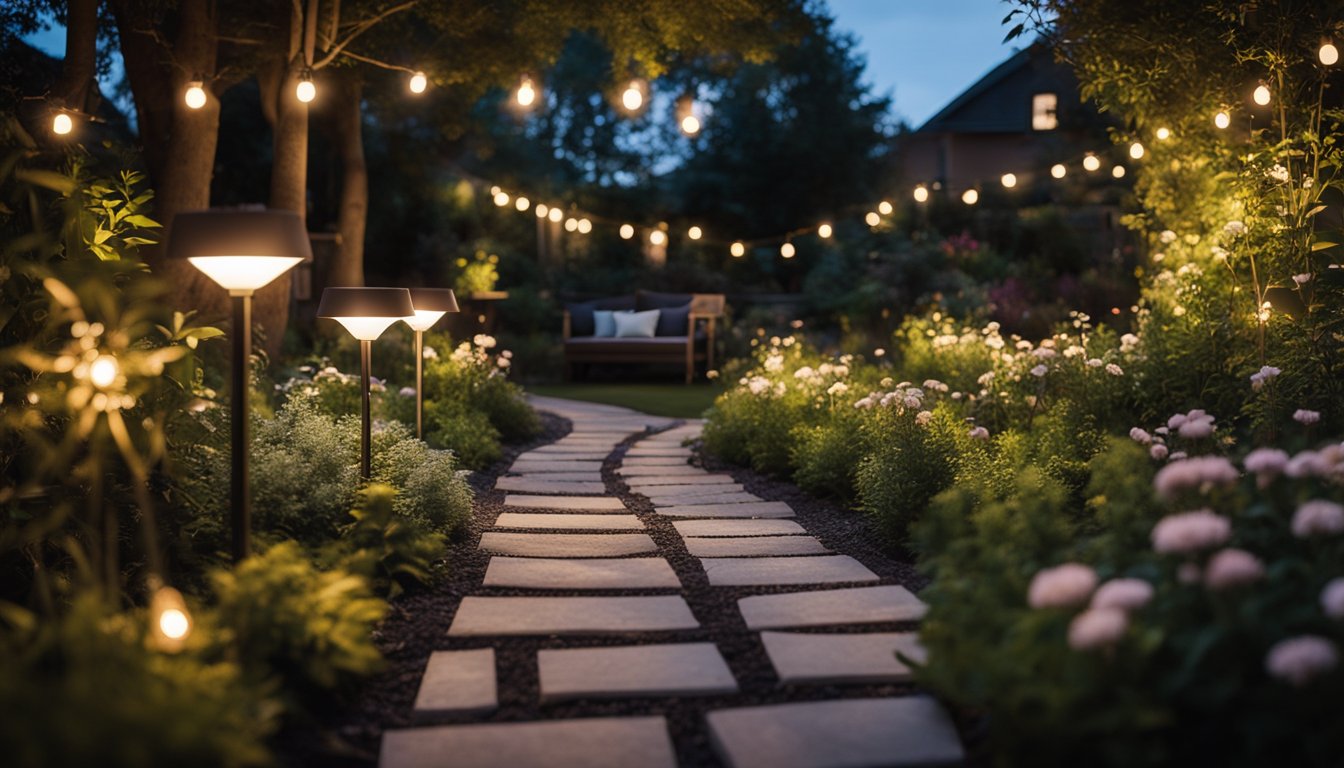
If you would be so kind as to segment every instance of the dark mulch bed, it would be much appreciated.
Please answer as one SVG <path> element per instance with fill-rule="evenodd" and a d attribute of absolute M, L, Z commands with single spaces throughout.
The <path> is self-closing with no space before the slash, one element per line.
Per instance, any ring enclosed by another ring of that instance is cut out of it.
<path fill-rule="evenodd" d="M 689 556 L 669 517 L 659 516 L 645 497 L 633 495 L 613 471 L 628 447 L 645 435 L 636 435 L 621 445 L 602 466 L 608 490 L 618 495 L 643 522 L 684 585 L 681 593 L 703 627 L 691 632 L 632 634 L 610 637 L 546 637 L 494 639 L 501 706 L 490 716 L 447 719 L 443 723 L 526 721 L 600 716 L 665 715 L 682 766 L 719 766 L 710 744 L 703 714 L 715 709 L 792 701 L 902 695 L 913 691 L 909 685 L 779 686 L 758 635 L 747 630 L 735 602 L 746 595 L 799 591 L 807 587 L 710 587 L 697 558 Z M 375 762 L 380 738 L 384 729 L 406 727 L 424 666 L 432 650 L 482 647 L 490 642 L 482 638 L 448 638 L 447 631 L 461 598 L 467 595 L 538 594 L 529 590 L 487 589 L 481 586 L 489 556 L 477 550 L 477 541 L 502 510 L 503 493 L 493 489 L 494 482 L 518 453 L 555 440 L 569 431 L 569 422 L 546 414 L 544 435 L 529 445 L 512 447 L 502 461 L 471 479 L 477 497 L 469 531 L 451 546 L 446 568 L 431 589 L 397 599 L 375 638 L 388 661 L 386 670 L 368 681 L 343 710 L 323 723 L 332 738 L 295 764 L 369 765 Z M 728 696 L 586 700 L 539 704 L 536 653 L 540 649 L 690 641 L 714 641 L 738 680 L 741 692 Z M 877 535 L 862 516 L 806 495 L 790 484 L 698 457 L 694 461 L 714 470 L 729 471 L 747 490 L 766 500 L 785 500 L 797 512 L 797 521 L 836 553 L 850 554 L 880 576 L 883 584 L 900 584 L 916 591 L 924 582 L 911 565 L 881 550 Z M 853 631 L 911 631 L 913 623 L 854 626 Z M 666 590 L 627 590 L 620 594 L 669 594 Z M 555 595 L 592 593 L 556 591 Z M 330 741 L 339 741 L 340 749 L 332 749 Z"/>

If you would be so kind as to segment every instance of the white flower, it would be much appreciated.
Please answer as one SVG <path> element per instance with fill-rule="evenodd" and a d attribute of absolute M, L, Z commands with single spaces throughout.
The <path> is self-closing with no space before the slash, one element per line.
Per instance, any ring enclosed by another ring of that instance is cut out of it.
<path fill-rule="evenodd" d="M 706 373 L 706 378 L 712 380 L 717 379 L 720 375 L 718 370 L 708 370 Z"/>
<path fill-rule="evenodd" d="M 886 355 L 886 350 L 882 348 L 876 348 L 873 353 L 875 357 L 882 357 Z"/>
<path fill-rule="evenodd" d="M 870 395 L 858 400 L 854 403 L 854 407 L 858 409 L 869 409 L 873 407 L 874 403 L 872 396 Z"/>
<path fill-rule="evenodd" d="M 1037 377 L 1043 377 L 1048 373 L 1048 368 L 1043 364 L 1038 364 L 1030 370 L 1031 374 Z"/>
<path fill-rule="evenodd" d="M 414 397 L 416 394 L 416 390 L 411 387 L 402 387 L 399 391 L 399 395 L 405 397 Z"/>
<path fill-rule="evenodd" d="M 1293 419 L 1299 423 L 1305 425 L 1311 425 L 1319 422 L 1321 415 L 1319 412 L 1305 409 L 1297 409 L 1293 415 Z"/>
<path fill-rule="evenodd" d="M 1267 172 L 1269 177 L 1277 181 L 1286 182 L 1289 180 L 1290 176 L 1288 169 L 1279 164 L 1276 164 Z"/>
<path fill-rule="evenodd" d="M 500 369 L 508 369 L 511 365 L 511 359 L 501 356 L 496 359 L 496 366 Z"/>
<path fill-rule="evenodd" d="M 1056 357 L 1057 353 L 1054 349 L 1043 346 L 1032 351 L 1032 353 L 1036 358 L 1044 360 Z"/>
<path fill-rule="evenodd" d="M 1177 239 L 1177 234 L 1169 229 L 1162 231 L 1159 235 L 1159 241 L 1164 244 L 1169 244 L 1173 242 Z"/>
<path fill-rule="evenodd" d="M 1097 358 L 1091 358 L 1084 362 L 1087 367 L 1096 368 L 1102 367 L 1104 363 L 1101 359 Z"/>
<path fill-rule="evenodd" d="M 995 373 L 992 371 L 982 374 L 976 381 L 982 386 L 987 386 L 995 379 Z"/>
<path fill-rule="evenodd" d="M 486 334 L 476 334 L 473 339 L 473 343 L 477 346 L 485 349 L 489 349 L 495 347 L 497 343 L 495 338 Z"/>
<path fill-rule="evenodd" d="M 815 375 L 815 371 L 809 366 L 804 366 L 795 371 L 794 376 L 795 378 L 800 380 L 805 379 L 809 379 Z"/>
<path fill-rule="evenodd" d="M 1276 377 L 1282 372 L 1279 368 L 1271 366 L 1263 366 L 1258 372 L 1250 376 L 1253 391 L 1258 391 L 1263 387 L 1265 383 Z"/>
<path fill-rule="evenodd" d="M 1292 279 L 1297 286 L 1302 286 L 1311 281 L 1313 277 L 1312 273 L 1295 274 Z"/>
<path fill-rule="evenodd" d="M 1137 346 L 1140 342 L 1140 338 L 1136 335 L 1131 333 L 1126 333 L 1121 338 L 1121 351 L 1126 352 Z"/>
<path fill-rule="evenodd" d="M 833 396 L 845 394 L 849 388 L 844 382 L 835 382 L 827 389 L 827 394 Z"/>
<path fill-rule="evenodd" d="M 782 370 L 784 366 L 784 359 L 782 355 L 770 355 L 765 360 L 763 366 L 767 372 L 778 372 Z"/>
<path fill-rule="evenodd" d="M 932 414 L 930 411 L 921 411 L 916 414 L 915 423 L 919 426 L 926 426 L 931 422 Z"/>
<path fill-rule="evenodd" d="M 1112 376 L 1122 376 L 1124 373 L 1123 369 L 1118 365 L 1114 363 L 1108 363 L 1105 367 L 1105 371 Z"/>
<path fill-rule="evenodd" d="M 1235 236 L 1241 235 L 1246 233 L 1247 229 L 1246 225 L 1242 221 L 1236 220 L 1228 221 L 1224 226 L 1224 231 L 1229 234 Z"/>

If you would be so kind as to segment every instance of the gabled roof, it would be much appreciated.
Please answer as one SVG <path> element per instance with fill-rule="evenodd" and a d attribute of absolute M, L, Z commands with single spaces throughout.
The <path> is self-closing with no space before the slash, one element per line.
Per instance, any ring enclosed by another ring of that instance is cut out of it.
<path fill-rule="evenodd" d="M 1030 98 L 1034 92 L 1058 92 L 1060 106 L 1077 101 L 1077 83 L 1070 70 L 1054 61 L 1051 51 L 1044 43 L 1037 42 L 1020 50 L 991 70 L 922 125 L 915 133 L 1010 133 L 1031 131 Z"/>

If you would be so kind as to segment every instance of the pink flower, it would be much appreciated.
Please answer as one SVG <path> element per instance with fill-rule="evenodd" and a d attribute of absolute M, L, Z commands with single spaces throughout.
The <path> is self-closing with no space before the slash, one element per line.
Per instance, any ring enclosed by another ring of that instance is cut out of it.
<path fill-rule="evenodd" d="M 1173 426 L 1181 437 L 1188 439 L 1201 439 L 1209 437 L 1214 431 L 1214 418 L 1201 409 L 1195 409 L 1184 415 L 1179 424 Z"/>
<path fill-rule="evenodd" d="M 1322 637 L 1311 635 L 1305 635 L 1279 641 L 1271 648 L 1266 657 L 1266 669 L 1270 675 L 1298 687 L 1304 686 L 1320 675 L 1333 669 L 1338 664 L 1338 651 L 1332 642 Z"/>
<path fill-rule="evenodd" d="M 1249 453 L 1243 460 L 1243 465 L 1247 471 L 1256 474 L 1262 487 L 1266 485 L 1287 467 L 1289 460 L 1287 453 L 1279 449 L 1269 448 L 1260 448 Z"/>
<path fill-rule="evenodd" d="M 1168 515 L 1158 522 L 1151 532 L 1151 538 L 1155 552 L 1165 554 L 1187 554 L 1225 544 L 1231 533 L 1230 520 L 1207 509 Z"/>
<path fill-rule="evenodd" d="M 1293 415 L 1293 419 L 1299 423 L 1305 425 L 1311 425 L 1319 422 L 1321 415 L 1319 412 L 1305 409 L 1297 409 Z"/>
<path fill-rule="evenodd" d="M 1149 452 L 1152 459 L 1160 461 L 1168 458 L 1169 450 L 1166 445 L 1158 443 L 1151 446 Z"/>
<path fill-rule="evenodd" d="M 968 434 L 972 439 L 981 440 L 988 440 L 990 436 L 988 430 L 980 425 L 971 429 Z"/>
<path fill-rule="evenodd" d="M 1136 442 L 1146 446 L 1152 443 L 1152 436 L 1144 430 L 1138 427 L 1133 427 L 1129 433 L 1130 438 Z"/>
<path fill-rule="evenodd" d="M 1323 612 L 1329 617 L 1338 620 L 1344 620 L 1344 577 L 1337 577 L 1326 584 L 1319 597 Z"/>
<path fill-rule="evenodd" d="M 1276 377 L 1281 373 L 1281 369 L 1270 366 L 1263 366 L 1257 373 L 1250 376 L 1253 391 L 1260 391 L 1266 383 Z"/>
<path fill-rule="evenodd" d="M 1122 376 L 1124 373 L 1123 369 L 1118 365 L 1114 363 L 1108 363 L 1105 367 L 1105 371 L 1112 376 Z"/>
<path fill-rule="evenodd" d="M 1150 601 L 1154 593 L 1153 587 L 1145 580 L 1134 578 L 1117 578 L 1104 583 L 1092 596 L 1091 609 L 1116 609 L 1131 611 L 1142 607 Z"/>
<path fill-rule="evenodd" d="M 1043 364 L 1039 364 L 1028 371 L 1033 375 L 1037 377 L 1043 377 L 1048 373 L 1048 368 Z"/>
<path fill-rule="evenodd" d="M 1291 528 L 1294 535 L 1300 538 L 1337 534 L 1344 531 L 1344 506 L 1325 500 L 1316 499 L 1305 502 L 1295 511 L 1291 523 Z"/>
<path fill-rule="evenodd" d="M 1320 452 L 1309 450 L 1304 450 L 1292 457 L 1284 468 L 1284 473 L 1293 478 L 1300 478 L 1316 476 L 1324 476 L 1330 472 L 1330 467 Z"/>
<path fill-rule="evenodd" d="M 1204 576 L 1206 585 L 1210 590 L 1218 591 L 1247 585 L 1256 582 L 1264 576 L 1265 570 L 1263 563 L 1254 555 L 1241 549 L 1229 548 L 1218 552 L 1210 559 Z"/>
<path fill-rule="evenodd" d="M 1028 604 L 1033 608 L 1071 607 L 1084 603 L 1096 587 L 1098 580 L 1093 569 L 1085 565 L 1077 563 L 1066 563 L 1055 567 L 1043 569 L 1034 575 L 1028 590 Z"/>
<path fill-rule="evenodd" d="M 1169 499 L 1186 490 L 1197 490 L 1204 493 L 1216 486 L 1234 484 L 1238 478 L 1238 471 L 1229 461 L 1221 457 L 1211 456 L 1202 456 L 1174 461 L 1161 469 L 1154 478 L 1154 487 L 1158 495 L 1165 499 Z"/>
<path fill-rule="evenodd" d="M 1112 646 L 1122 638 L 1128 627 L 1129 620 L 1126 612 L 1118 608 L 1092 608 L 1078 615 L 1071 621 L 1068 632 L 1068 644 L 1073 650 L 1080 651 L 1091 650 Z"/>

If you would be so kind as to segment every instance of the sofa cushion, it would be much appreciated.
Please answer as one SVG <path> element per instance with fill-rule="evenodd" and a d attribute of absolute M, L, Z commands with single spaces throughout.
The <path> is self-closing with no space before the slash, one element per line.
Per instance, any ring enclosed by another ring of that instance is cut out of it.
<path fill-rule="evenodd" d="M 681 306 L 661 309 L 655 335 L 660 337 L 675 336 L 687 336 L 691 303 L 687 303 Z"/>
<path fill-rule="evenodd" d="M 613 310 L 605 310 L 599 309 L 593 311 L 594 330 L 591 336 L 599 338 L 608 338 L 616 335 L 616 327 Z"/>
<path fill-rule="evenodd" d="M 635 309 L 639 311 L 677 307 L 690 302 L 694 299 L 693 294 L 681 293 L 667 293 L 641 290 L 637 292 Z"/>
<path fill-rule="evenodd" d="M 621 296 L 604 298 L 582 302 L 569 303 L 565 306 L 570 315 L 570 333 L 572 337 L 593 336 L 596 330 L 593 315 L 594 310 L 635 310 L 636 298 L 633 294 Z"/>
<path fill-rule="evenodd" d="M 620 338 L 654 338 L 660 314 L 658 309 L 641 312 L 621 312 L 613 315 L 615 322 L 615 337 Z"/>

